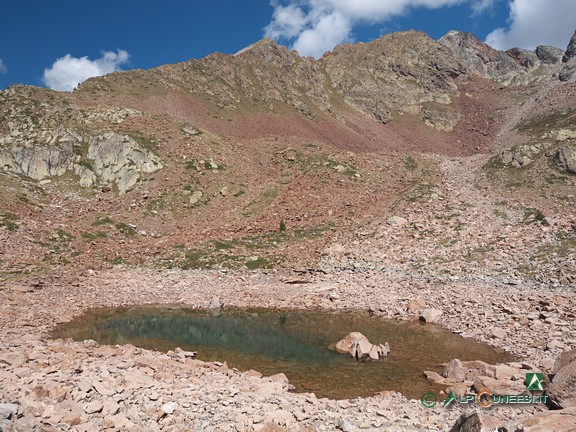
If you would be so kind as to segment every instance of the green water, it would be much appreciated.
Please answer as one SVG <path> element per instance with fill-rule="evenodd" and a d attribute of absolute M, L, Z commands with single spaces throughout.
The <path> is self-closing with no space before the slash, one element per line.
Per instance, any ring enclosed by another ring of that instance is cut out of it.
<path fill-rule="evenodd" d="M 178 347 L 188 351 L 197 351 L 199 359 L 207 361 L 226 361 L 229 366 L 244 370 L 254 369 L 266 375 L 285 373 L 298 392 L 312 392 L 319 396 L 339 399 L 370 396 L 385 390 L 399 391 L 409 397 L 416 398 L 432 388 L 422 374 L 424 370 L 442 372 L 441 364 L 456 358 L 463 360 L 483 360 L 490 363 L 504 362 L 514 360 L 511 355 L 472 340 L 461 337 L 432 324 L 387 320 L 361 313 L 275 310 L 244 310 L 202 311 L 172 307 L 137 307 L 93 311 L 55 329 L 53 337 L 78 340 L 93 339 L 102 344 L 132 344 L 143 348 L 167 351 Z M 391 350 L 389 357 L 379 361 L 360 363 L 329 350 L 329 346 L 353 331 L 360 331 L 374 344 L 389 342 Z"/>

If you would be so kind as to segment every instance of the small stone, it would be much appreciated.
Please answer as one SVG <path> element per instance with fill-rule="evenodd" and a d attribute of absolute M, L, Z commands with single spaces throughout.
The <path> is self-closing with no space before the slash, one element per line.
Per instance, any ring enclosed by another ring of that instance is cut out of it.
<path fill-rule="evenodd" d="M 101 382 L 97 382 L 93 384 L 94 389 L 101 395 L 104 396 L 111 396 L 115 394 L 116 392 L 115 390 L 111 388 L 107 385 Z"/>
<path fill-rule="evenodd" d="M 103 406 L 102 402 L 98 401 L 94 401 L 85 406 L 87 407 L 85 407 L 84 411 L 88 414 L 92 414 L 101 412 L 103 410 Z"/>
<path fill-rule="evenodd" d="M 178 405 L 176 402 L 170 402 L 163 404 L 161 408 L 162 412 L 166 414 L 166 415 L 170 415 L 174 413 L 175 410 L 177 409 Z"/>
<path fill-rule="evenodd" d="M 504 338 L 507 334 L 507 332 L 505 329 L 499 328 L 494 328 L 492 331 L 492 337 L 500 339 Z"/>
<path fill-rule="evenodd" d="M 443 313 L 441 310 L 432 308 L 425 308 L 421 313 L 419 317 L 419 320 L 429 323 L 433 323 L 438 321 L 438 320 Z"/>
<path fill-rule="evenodd" d="M 102 412 L 106 415 L 114 415 L 118 413 L 120 409 L 120 405 L 114 401 L 112 400 L 106 400 L 108 401 L 104 402 Z"/>
<path fill-rule="evenodd" d="M 388 225 L 395 226 L 401 226 L 405 225 L 408 221 L 404 218 L 397 216 L 393 216 L 389 218 L 388 218 L 386 222 Z"/>
<path fill-rule="evenodd" d="M 340 418 L 338 421 L 338 427 L 341 431 L 346 432 L 353 432 L 358 430 L 358 428 L 355 424 L 344 418 Z"/>
<path fill-rule="evenodd" d="M 0 404 L 0 420 L 9 419 L 17 414 L 19 409 L 19 405 L 15 404 Z"/>

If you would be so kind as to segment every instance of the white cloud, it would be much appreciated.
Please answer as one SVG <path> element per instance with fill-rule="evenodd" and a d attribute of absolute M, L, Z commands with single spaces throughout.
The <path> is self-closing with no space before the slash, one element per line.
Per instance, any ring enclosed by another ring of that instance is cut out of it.
<path fill-rule="evenodd" d="M 492 8 L 497 0 L 476 0 L 472 2 L 471 7 L 473 14 L 473 16 L 477 16 L 482 14 L 486 12 Z"/>
<path fill-rule="evenodd" d="M 565 49 L 576 28 L 576 0 L 510 0 L 509 28 L 496 28 L 487 36 L 486 43 L 498 49 L 508 49 L 514 47 L 533 49 L 538 45 L 550 45 Z"/>
<path fill-rule="evenodd" d="M 7 68 L 5 64 L 1 58 L 0 61 L 0 74 L 6 73 L 8 69 Z"/>
<path fill-rule="evenodd" d="M 320 56 L 328 49 L 349 40 L 351 29 L 351 23 L 349 19 L 340 12 L 334 12 L 319 18 L 314 27 L 302 31 L 294 43 L 292 48 L 305 55 L 311 55 L 316 57 Z"/>
<path fill-rule="evenodd" d="M 45 85 L 54 90 L 67 91 L 71 91 L 80 83 L 91 77 L 99 76 L 120 70 L 120 66 L 127 63 L 129 59 L 129 55 L 127 51 L 119 50 L 116 52 L 103 52 L 101 58 L 95 60 L 91 60 L 87 57 L 75 58 L 69 54 L 56 60 L 51 67 L 44 69 L 43 80 Z"/>
<path fill-rule="evenodd" d="M 335 45 L 352 40 L 352 33 L 354 26 L 363 23 L 371 23 L 384 22 L 395 16 L 401 15 L 410 9 L 416 7 L 437 8 L 464 3 L 472 0 L 286 0 L 282 3 L 278 0 L 273 0 L 274 13 L 271 21 L 265 29 L 265 35 L 276 40 L 291 42 L 293 48 L 297 50 L 301 55 L 319 57 L 326 51 L 333 49 Z M 492 1 L 490 0 L 474 0 L 474 3 Z"/>

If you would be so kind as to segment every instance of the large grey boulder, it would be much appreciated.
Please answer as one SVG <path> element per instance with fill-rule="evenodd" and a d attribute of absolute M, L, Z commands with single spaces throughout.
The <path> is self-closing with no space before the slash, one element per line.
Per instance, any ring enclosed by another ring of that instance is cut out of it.
<path fill-rule="evenodd" d="M 558 371 L 554 376 L 551 383 L 549 385 L 547 391 L 553 402 L 562 408 L 576 407 L 576 395 L 575 391 L 576 387 L 576 361 L 574 361 L 569 364 Z"/>
<path fill-rule="evenodd" d="M 560 147 L 556 152 L 554 159 L 554 163 L 559 167 L 573 174 L 576 174 L 576 144 L 567 144 Z"/>

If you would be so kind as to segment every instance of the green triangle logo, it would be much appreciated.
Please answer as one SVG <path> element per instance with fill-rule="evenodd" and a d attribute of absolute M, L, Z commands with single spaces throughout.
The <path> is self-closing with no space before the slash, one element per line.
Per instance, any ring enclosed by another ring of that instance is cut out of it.
<path fill-rule="evenodd" d="M 457 399 L 452 391 L 450 391 L 445 401 L 444 402 L 443 407 L 445 408 L 447 407 Z"/>
<path fill-rule="evenodd" d="M 526 381 L 525 379 L 526 386 L 527 391 L 544 391 L 545 385 L 544 374 L 540 372 L 531 372 L 526 374 Z"/>

